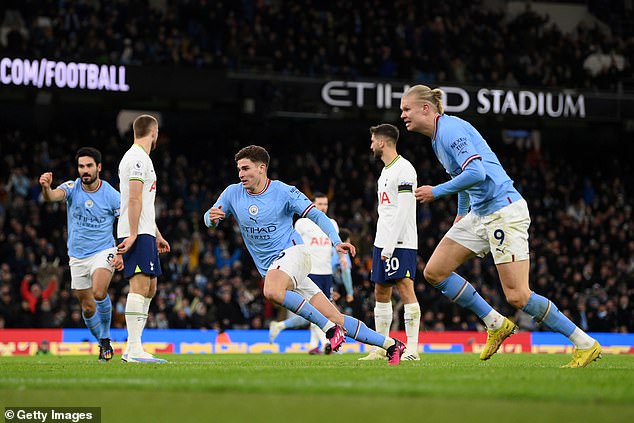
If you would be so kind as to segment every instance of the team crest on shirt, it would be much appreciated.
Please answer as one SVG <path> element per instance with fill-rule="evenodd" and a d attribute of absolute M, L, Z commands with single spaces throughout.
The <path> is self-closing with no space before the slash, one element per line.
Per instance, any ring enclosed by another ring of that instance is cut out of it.
<path fill-rule="evenodd" d="M 251 205 L 250 207 L 249 205 L 248 211 L 250 215 L 255 216 L 258 214 L 259 210 L 257 206 L 255 205 Z"/>
<path fill-rule="evenodd" d="M 93 207 L 94 206 L 94 202 L 90 199 L 89 199 L 85 201 L 85 207 L 89 209 Z"/>
<path fill-rule="evenodd" d="M 68 188 L 72 189 L 74 187 L 75 183 L 74 181 L 68 181 L 64 183 Z"/>

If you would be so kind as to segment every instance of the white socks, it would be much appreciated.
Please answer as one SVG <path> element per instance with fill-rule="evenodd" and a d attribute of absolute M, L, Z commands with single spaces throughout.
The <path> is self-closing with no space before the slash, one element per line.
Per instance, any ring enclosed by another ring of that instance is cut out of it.
<path fill-rule="evenodd" d="M 595 340 L 582 330 L 580 328 L 576 327 L 572 334 L 568 337 L 571 342 L 579 349 L 587 349 L 591 348 L 594 344 Z"/>
<path fill-rule="evenodd" d="M 404 321 L 407 338 L 407 349 L 411 352 L 418 353 L 418 340 L 420 323 L 421 313 L 419 302 L 404 305 Z"/>
<path fill-rule="evenodd" d="M 499 329 L 502 325 L 504 321 L 505 317 L 498 312 L 493 308 L 487 315 L 482 318 L 485 325 L 488 330 L 494 330 Z"/>
<path fill-rule="evenodd" d="M 324 331 L 323 331 L 316 325 L 311 323 L 309 328 L 310 330 L 310 348 L 312 349 L 317 348 L 321 341 L 322 348 L 329 342 Z"/>
<path fill-rule="evenodd" d="M 389 333 L 393 317 L 393 311 L 391 302 L 386 303 L 376 302 L 374 310 L 375 328 L 376 332 L 389 338 Z"/>
<path fill-rule="evenodd" d="M 141 343 L 141 337 L 147 318 L 147 314 L 151 299 L 135 293 L 128 293 L 125 311 L 125 317 L 128 334 L 128 343 L 126 349 L 126 353 L 134 355 L 139 354 L 143 351 Z"/>

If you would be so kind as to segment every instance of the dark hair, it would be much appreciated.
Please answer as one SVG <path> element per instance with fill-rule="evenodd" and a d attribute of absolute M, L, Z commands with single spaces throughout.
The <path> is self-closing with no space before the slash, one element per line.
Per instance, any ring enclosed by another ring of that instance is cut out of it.
<path fill-rule="evenodd" d="M 328 197 L 325 193 L 317 191 L 315 192 L 314 192 L 312 196 L 312 200 L 313 202 L 318 198 L 326 198 Z"/>
<path fill-rule="evenodd" d="M 102 156 L 100 152 L 100 151 L 95 148 L 91 147 L 81 147 L 77 152 L 75 159 L 76 164 L 78 164 L 78 161 L 80 157 L 89 157 L 93 158 L 96 164 L 99 165 L 100 164 L 102 160 Z"/>
<path fill-rule="evenodd" d="M 158 121 L 152 116 L 144 114 L 139 116 L 133 121 L 133 125 L 134 137 L 136 139 L 145 137 L 149 134 L 153 126 L 158 127 Z"/>
<path fill-rule="evenodd" d="M 254 145 L 249 146 L 245 147 L 238 151 L 235 156 L 235 161 L 237 162 L 241 159 L 248 159 L 256 163 L 264 163 L 268 169 L 270 157 L 267 151 L 263 147 Z"/>
<path fill-rule="evenodd" d="M 397 127 L 393 125 L 389 124 L 382 124 L 370 127 L 370 133 L 377 136 L 383 136 L 387 137 L 392 140 L 396 144 L 398 140 L 399 136 L 399 131 Z"/>
<path fill-rule="evenodd" d="M 350 238 L 351 234 L 351 233 L 348 229 L 344 228 L 340 228 L 339 233 L 340 239 L 344 242 Z"/>

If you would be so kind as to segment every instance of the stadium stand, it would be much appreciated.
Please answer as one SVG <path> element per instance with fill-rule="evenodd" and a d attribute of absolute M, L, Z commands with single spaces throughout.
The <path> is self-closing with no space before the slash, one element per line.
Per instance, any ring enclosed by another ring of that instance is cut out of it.
<path fill-rule="evenodd" d="M 7 55 L 29 52 L 29 56 L 102 63 L 170 65 L 251 73 L 265 73 L 300 76 L 378 77 L 425 81 L 431 84 L 448 81 L 492 84 L 500 86 L 595 88 L 614 91 L 620 88 L 618 80 L 632 77 L 632 65 L 626 58 L 634 57 L 634 42 L 631 22 L 632 10 L 620 2 L 613 7 L 606 7 L 605 2 L 593 1 L 590 8 L 606 20 L 614 30 L 611 34 L 596 25 L 580 24 L 571 33 L 564 33 L 546 16 L 529 9 L 511 19 L 503 11 L 484 7 L 482 1 L 452 0 L 441 2 L 423 2 L 400 0 L 391 2 L 350 0 L 334 2 L 253 1 L 225 2 L 193 1 L 52 1 L 29 0 L 3 2 L 0 44 Z M 587 58 L 601 55 L 600 65 L 589 65 Z M 463 37 L 468 28 L 473 36 Z"/>

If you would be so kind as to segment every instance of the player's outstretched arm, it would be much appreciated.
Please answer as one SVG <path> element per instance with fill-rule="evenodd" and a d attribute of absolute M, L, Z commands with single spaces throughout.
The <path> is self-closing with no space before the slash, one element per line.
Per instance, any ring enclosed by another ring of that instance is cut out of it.
<path fill-rule="evenodd" d="M 60 188 L 51 189 L 52 179 L 53 181 L 53 176 L 52 172 L 45 172 L 40 176 L 39 180 L 42 190 L 43 197 L 46 202 L 56 202 L 63 201 L 66 195 L 65 191 Z"/>

